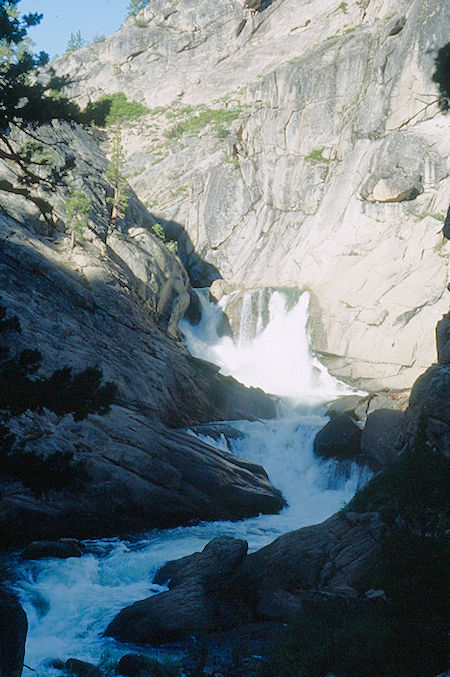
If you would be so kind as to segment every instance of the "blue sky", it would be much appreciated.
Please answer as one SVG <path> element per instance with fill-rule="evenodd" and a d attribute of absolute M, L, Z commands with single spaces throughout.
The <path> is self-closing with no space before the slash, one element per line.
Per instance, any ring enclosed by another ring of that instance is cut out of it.
<path fill-rule="evenodd" d="M 129 0 L 20 0 L 18 7 L 21 13 L 38 12 L 44 15 L 40 25 L 29 29 L 28 35 L 35 43 L 34 51 L 46 51 L 52 57 L 63 54 L 66 49 L 71 33 L 75 33 L 80 29 L 82 37 L 88 41 L 92 40 L 95 35 L 102 35 L 109 36 L 118 29 L 126 17 Z"/>

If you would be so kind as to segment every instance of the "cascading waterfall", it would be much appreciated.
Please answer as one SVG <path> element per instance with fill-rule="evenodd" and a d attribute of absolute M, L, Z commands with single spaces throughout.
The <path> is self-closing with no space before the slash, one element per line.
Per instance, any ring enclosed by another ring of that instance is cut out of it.
<path fill-rule="evenodd" d="M 283 398 L 279 418 L 271 421 L 243 421 L 230 423 L 241 433 L 236 438 L 216 441 L 206 435 L 201 437 L 211 444 L 227 448 L 239 455 L 264 466 L 273 484 L 282 491 L 289 505 L 278 515 L 264 515 L 236 522 L 202 523 L 196 526 L 152 531 L 132 540 L 108 539 L 86 542 L 88 554 L 80 558 L 26 562 L 17 561 L 17 590 L 28 616 L 29 626 L 25 663 L 35 669 L 35 677 L 45 677 L 58 673 L 49 665 L 49 659 L 77 658 L 98 664 L 102 660 L 118 658 L 130 649 L 100 635 L 118 611 L 128 604 L 162 590 L 159 586 L 151 585 L 152 576 L 164 562 L 201 550 L 210 539 L 219 535 L 230 535 L 248 540 L 250 551 L 260 548 L 286 531 L 322 521 L 349 500 L 364 478 L 356 467 L 337 482 L 334 463 L 317 461 L 312 450 L 315 433 L 326 423 L 319 404 L 345 392 L 344 386 L 333 379 L 311 354 L 306 333 L 308 294 L 302 294 L 291 309 L 283 292 L 271 292 L 268 308 L 261 293 L 256 304 L 258 316 L 251 321 L 248 315 L 255 306 L 250 297 L 243 300 L 241 327 L 256 327 L 257 335 L 253 337 L 247 331 L 235 341 L 229 337 L 219 337 L 217 331 L 222 311 L 202 297 L 202 322 L 195 328 L 183 322 L 186 343 L 192 353 L 219 365 L 223 373 L 230 374 L 246 384 L 256 386 Z"/>

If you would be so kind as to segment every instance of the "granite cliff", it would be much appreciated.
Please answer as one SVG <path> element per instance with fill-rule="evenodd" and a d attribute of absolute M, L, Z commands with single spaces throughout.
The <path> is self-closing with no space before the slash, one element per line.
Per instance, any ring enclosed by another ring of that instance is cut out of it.
<path fill-rule="evenodd" d="M 153 0 L 135 18 L 131 17 L 114 36 L 55 61 L 57 71 L 72 80 L 68 91 L 83 105 L 107 93 L 121 92 L 149 107 L 149 113 L 125 130 L 129 182 L 169 233 L 179 239 L 181 256 L 195 284 L 205 285 L 220 276 L 240 287 L 289 286 L 310 290 L 312 345 L 334 374 L 369 388 L 407 387 L 435 357 L 431 331 L 447 307 L 449 244 L 441 233 L 450 198 L 448 117 L 445 113 L 445 58 L 450 18 L 449 6 L 437 0 L 374 0 L 358 2 L 276 0 L 253 12 L 237 0 L 216 3 L 211 0 Z"/>

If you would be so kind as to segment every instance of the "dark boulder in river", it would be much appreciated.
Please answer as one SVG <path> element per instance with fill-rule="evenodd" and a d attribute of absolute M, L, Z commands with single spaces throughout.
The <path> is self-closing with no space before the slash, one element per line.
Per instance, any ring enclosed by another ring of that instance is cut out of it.
<path fill-rule="evenodd" d="M 22 673 L 23 663 L 25 648 L 25 641 L 28 627 L 26 615 L 15 596 L 0 589 L 0 677 L 20 677 Z"/>

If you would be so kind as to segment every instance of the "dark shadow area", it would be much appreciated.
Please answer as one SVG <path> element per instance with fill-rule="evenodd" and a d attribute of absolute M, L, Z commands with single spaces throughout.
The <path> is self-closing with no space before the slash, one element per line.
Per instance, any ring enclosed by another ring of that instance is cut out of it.
<path fill-rule="evenodd" d="M 448 43 L 439 50 L 435 59 L 435 67 L 436 69 L 433 75 L 433 81 L 437 83 L 440 91 L 439 104 L 441 111 L 447 112 L 450 106 L 450 43 Z"/>
<path fill-rule="evenodd" d="M 179 223 L 175 221 L 167 220 L 151 212 L 149 212 L 156 221 L 161 224 L 165 232 L 167 239 L 178 241 L 178 255 L 187 271 L 190 279 L 191 285 L 196 288 L 203 287 L 208 287 L 214 280 L 222 277 L 220 273 L 215 266 L 202 259 L 200 255 L 195 251 L 193 243 L 185 228 Z"/>

